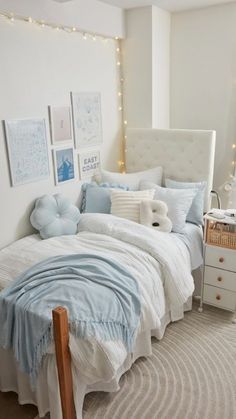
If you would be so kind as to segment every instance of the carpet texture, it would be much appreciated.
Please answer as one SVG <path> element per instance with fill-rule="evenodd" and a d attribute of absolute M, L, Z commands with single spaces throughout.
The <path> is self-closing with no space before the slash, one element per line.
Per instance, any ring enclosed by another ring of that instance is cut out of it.
<path fill-rule="evenodd" d="M 84 419 L 236 419 L 236 325 L 231 323 L 232 315 L 225 311 L 205 306 L 202 314 L 198 313 L 195 306 L 192 312 L 186 313 L 184 319 L 176 323 L 169 325 L 162 341 L 153 340 L 153 354 L 149 359 L 142 358 L 136 361 L 132 368 L 120 380 L 120 391 L 116 393 L 91 393 L 86 396 L 84 407 Z M 0 419 L 33 419 L 35 415 L 35 409 L 31 410 L 27 407 L 14 406 L 10 397 L 11 405 L 7 405 L 5 396 L 5 403 L 0 392 Z"/>
<path fill-rule="evenodd" d="M 224 311 L 205 306 L 203 314 L 199 314 L 195 307 L 193 311 L 185 314 L 184 320 L 169 325 L 167 329 L 163 340 L 159 342 L 153 339 L 153 354 L 149 359 L 140 358 L 122 378 L 120 382 L 120 392 L 111 394 L 103 393 L 92 393 L 87 395 L 84 406 L 84 419 L 221 419 L 236 419 L 236 325 L 231 323 L 232 315 Z"/>

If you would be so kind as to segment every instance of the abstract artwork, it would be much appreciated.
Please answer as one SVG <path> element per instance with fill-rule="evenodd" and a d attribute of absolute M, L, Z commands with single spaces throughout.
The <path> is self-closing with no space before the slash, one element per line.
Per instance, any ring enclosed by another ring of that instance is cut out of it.
<path fill-rule="evenodd" d="M 87 93 L 83 92 L 81 93 L 71 93 L 72 108 L 73 116 L 73 124 L 74 130 L 75 144 L 76 148 L 83 147 L 93 146 L 102 143 L 102 131 L 101 108 L 101 97 L 100 93 Z"/>
<path fill-rule="evenodd" d="M 54 107 L 50 106 L 49 109 L 51 132 L 52 144 L 57 145 L 63 142 L 72 140 L 71 118 L 71 114 L 70 107 L 66 106 L 62 107 Z"/>
<path fill-rule="evenodd" d="M 84 153 L 80 153 L 79 156 L 80 180 L 92 177 L 99 172 L 100 166 L 100 152 L 98 151 L 89 151 L 91 152 Z"/>
<path fill-rule="evenodd" d="M 54 162 L 55 174 L 56 184 L 60 184 L 66 182 L 71 181 L 75 179 L 74 155 L 74 151 L 72 147 L 68 147 L 66 148 L 54 149 Z"/>
<path fill-rule="evenodd" d="M 22 185 L 26 183 L 39 181 L 48 178 L 50 174 L 48 155 L 48 148 L 46 134 L 45 119 L 24 119 L 22 120 L 5 120 L 5 128 L 8 152 L 10 167 L 12 186 Z"/>

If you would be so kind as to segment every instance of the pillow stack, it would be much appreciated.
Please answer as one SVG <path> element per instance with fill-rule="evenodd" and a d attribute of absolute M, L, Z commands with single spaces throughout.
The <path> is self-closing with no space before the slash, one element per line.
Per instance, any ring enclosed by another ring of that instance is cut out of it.
<path fill-rule="evenodd" d="M 113 190 L 111 193 L 111 214 L 120 217 L 139 223 L 140 221 L 140 204 L 142 200 L 149 199 L 153 199 L 154 193 L 155 193 L 154 188 L 150 190 L 136 191 L 117 191 Z"/>
<path fill-rule="evenodd" d="M 150 182 L 142 181 L 140 184 L 140 189 L 143 190 L 154 188 L 155 192 L 154 199 L 160 200 L 166 203 L 168 210 L 168 216 L 172 223 L 172 231 L 178 233 L 182 233 L 185 227 L 186 218 L 193 201 L 197 193 L 197 189 L 179 189 L 163 188 Z"/>
<path fill-rule="evenodd" d="M 206 186 L 206 182 L 205 181 L 201 182 L 181 182 L 169 179 L 165 179 L 165 184 L 167 188 L 182 189 L 193 189 L 197 192 L 193 200 L 190 208 L 187 214 L 186 221 L 199 225 L 203 224 L 204 199 L 205 190 Z"/>
<path fill-rule="evenodd" d="M 101 170 L 100 174 L 95 177 L 95 181 L 99 183 L 104 182 L 112 183 L 121 184 L 127 185 L 129 189 L 134 191 L 139 190 L 139 185 L 140 181 L 144 180 L 152 182 L 157 185 L 161 185 L 162 183 L 163 170 L 162 167 L 158 167 L 140 172 L 130 173 L 125 173 L 125 174 L 106 171 L 107 170 Z"/>

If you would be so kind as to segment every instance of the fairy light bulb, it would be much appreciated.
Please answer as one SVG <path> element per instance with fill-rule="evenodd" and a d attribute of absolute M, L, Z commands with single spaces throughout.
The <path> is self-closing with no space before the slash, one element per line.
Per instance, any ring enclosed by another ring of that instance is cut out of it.
<path fill-rule="evenodd" d="M 40 24 L 43 29 L 45 26 L 44 20 L 43 22 L 42 20 Z"/>
<path fill-rule="evenodd" d="M 119 110 L 120 111 L 122 111 L 122 107 L 120 105 Z"/>
<path fill-rule="evenodd" d="M 120 97 L 122 96 L 122 92 L 119 91 L 118 94 L 119 98 Z"/>
<path fill-rule="evenodd" d="M 92 37 L 93 41 L 96 41 L 96 36 L 94 36 Z"/>
<path fill-rule="evenodd" d="M 82 39 L 87 40 L 87 36 L 84 32 L 83 37 L 84 38 Z"/>
<path fill-rule="evenodd" d="M 29 23 L 33 23 L 33 21 L 32 17 L 28 17 L 28 21 Z"/>
<path fill-rule="evenodd" d="M 124 120 L 124 125 L 127 125 L 127 120 Z"/>
<path fill-rule="evenodd" d="M 74 26 L 72 29 L 72 32 L 76 32 L 76 28 Z"/>
<path fill-rule="evenodd" d="M 118 46 L 116 49 L 117 52 L 120 52 L 120 48 Z"/>
<path fill-rule="evenodd" d="M 233 144 L 232 147 L 234 150 L 236 148 L 236 144 Z"/>
<path fill-rule="evenodd" d="M 121 64 L 119 60 L 117 63 L 117 66 L 120 66 Z"/>

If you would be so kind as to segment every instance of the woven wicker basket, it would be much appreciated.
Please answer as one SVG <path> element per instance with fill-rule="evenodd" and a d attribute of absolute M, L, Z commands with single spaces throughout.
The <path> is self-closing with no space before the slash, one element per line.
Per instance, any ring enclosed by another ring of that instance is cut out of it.
<path fill-rule="evenodd" d="M 207 243 L 216 246 L 224 247 L 225 248 L 236 249 L 236 231 L 230 231 L 230 225 L 212 221 L 208 221 L 207 224 L 207 234 L 206 239 Z"/>

